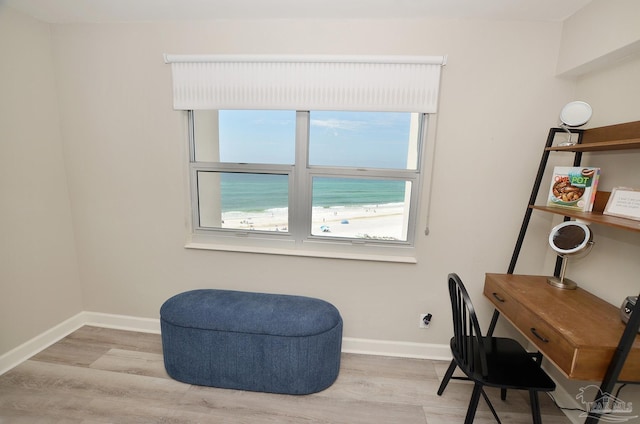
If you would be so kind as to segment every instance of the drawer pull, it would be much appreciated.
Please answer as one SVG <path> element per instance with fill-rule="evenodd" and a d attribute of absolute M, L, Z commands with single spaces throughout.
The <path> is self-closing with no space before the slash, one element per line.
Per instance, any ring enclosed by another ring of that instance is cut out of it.
<path fill-rule="evenodd" d="M 495 292 L 492 293 L 492 294 L 495 299 L 500 302 L 502 303 L 506 302 L 504 301 L 506 300 L 501 297 Z"/>
<path fill-rule="evenodd" d="M 537 332 L 535 328 L 531 328 L 530 330 L 533 335 L 544 343 L 548 343 L 549 341 L 549 340 L 542 336 Z"/>

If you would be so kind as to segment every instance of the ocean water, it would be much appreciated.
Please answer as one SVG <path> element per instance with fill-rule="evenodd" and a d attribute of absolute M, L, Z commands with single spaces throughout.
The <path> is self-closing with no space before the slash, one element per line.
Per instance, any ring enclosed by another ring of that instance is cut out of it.
<path fill-rule="evenodd" d="M 221 184 L 222 212 L 232 211 L 255 212 L 288 207 L 288 185 L 287 176 L 268 174 L 221 173 Z M 313 185 L 313 207 L 355 206 L 363 205 L 372 206 L 384 204 L 404 202 L 405 192 L 405 181 L 340 178 L 314 178 Z"/>

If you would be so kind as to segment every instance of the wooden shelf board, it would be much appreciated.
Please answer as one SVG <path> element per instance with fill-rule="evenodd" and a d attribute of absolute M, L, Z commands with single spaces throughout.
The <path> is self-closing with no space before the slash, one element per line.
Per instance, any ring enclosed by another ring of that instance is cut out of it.
<path fill-rule="evenodd" d="M 530 209 L 538 210 L 582 220 L 597 224 L 614 227 L 631 231 L 640 232 L 640 221 L 606 215 L 600 212 L 586 212 L 576 211 L 564 208 L 547 206 L 530 205 Z"/>
<path fill-rule="evenodd" d="M 630 139 L 610 141 L 605 141 L 572 145 L 570 146 L 552 146 L 544 149 L 548 151 L 555 151 L 562 152 L 560 151 L 572 152 L 584 152 L 607 151 L 617 150 L 640 149 L 640 138 L 633 138 L 635 139 Z"/>

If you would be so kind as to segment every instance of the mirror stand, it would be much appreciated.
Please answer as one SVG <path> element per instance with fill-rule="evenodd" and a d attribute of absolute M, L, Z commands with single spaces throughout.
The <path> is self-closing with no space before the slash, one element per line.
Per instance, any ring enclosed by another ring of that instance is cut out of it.
<path fill-rule="evenodd" d="M 572 133 L 568 127 L 567 125 L 563 124 L 559 126 L 561 127 L 560 128 L 566 132 L 567 132 L 568 136 L 567 141 L 562 142 L 557 144 L 559 145 L 557 146 L 572 146 L 576 144 L 577 143 L 572 140 Z"/>
<path fill-rule="evenodd" d="M 562 260 L 561 270 L 559 277 L 551 276 L 547 278 L 547 282 L 551 285 L 557 288 L 572 290 L 577 288 L 577 283 L 570 279 L 565 278 L 565 274 L 566 268 L 568 262 L 568 258 L 565 255 L 561 256 Z"/>

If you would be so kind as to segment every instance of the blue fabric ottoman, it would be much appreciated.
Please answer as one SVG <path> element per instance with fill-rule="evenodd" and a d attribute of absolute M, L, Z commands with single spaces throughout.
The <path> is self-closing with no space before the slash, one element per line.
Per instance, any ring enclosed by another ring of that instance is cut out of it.
<path fill-rule="evenodd" d="M 308 394 L 327 389 L 336 379 L 339 373 L 343 321 L 337 309 L 326 301 L 307 297 L 208 289 L 183 292 L 167 300 L 160 309 L 162 342 L 165 367 L 168 374 L 176 380 L 197 385 L 285 394 Z"/>

